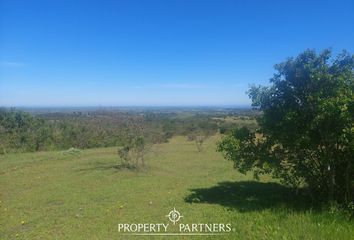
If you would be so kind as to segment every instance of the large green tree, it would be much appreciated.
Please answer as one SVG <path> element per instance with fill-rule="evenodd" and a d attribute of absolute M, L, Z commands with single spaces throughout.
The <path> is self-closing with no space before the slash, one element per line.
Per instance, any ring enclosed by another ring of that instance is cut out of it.
<path fill-rule="evenodd" d="M 271 80 L 269 86 L 252 86 L 249 91 L 249 95 L 252 101 L 252 106 L 264 113 L 258 118 L 259 128 L 256 132 L 252 132 L 245 128 L 236 130 L 227 136 L 219 143 L 218 150 L 222 152 L 226 158 L 233 161 L 235 168 L 244 173 L 252 170 L 256 175 L 266 173 L 282 179 L 286 183 L 296 186 L 307 185 L 314 196 L 322 200 L 352 201 L 353 197 L 354 163 L 354 56 L 344 52 L 332 59 L 330 50 L 325 50 L 318 54 L 312 50 L 307 50 L 295 58 L 291 58 L 282 63 L 275 65 L 276 72 Z"/>

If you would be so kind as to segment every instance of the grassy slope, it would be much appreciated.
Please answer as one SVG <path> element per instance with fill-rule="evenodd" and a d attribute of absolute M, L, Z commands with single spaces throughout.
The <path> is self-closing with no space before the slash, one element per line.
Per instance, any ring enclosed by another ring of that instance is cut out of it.
<path fill-rule="evenodd" d="M 0 187 L 1 193 L 0 224 L 0 239 L 126 239 L 127 236 L 118 235 L 117 224 L 127 222 L 168 222 L 165 216 L 174 206 L 184 217 L 180 222 L 189 223 L 231 222 L 234 229 L 233 233 L 219 237 L 227 239 L 348 239 L 354 235 L 354 226 L 338 213 L 332 213 L 311 211 L 287 193 L 287 189 L 276 183 L 268 183 L 271 179 L 262 177 L 261 182 L 253 182 L 251 176 L 241 175 L 232 169 L 232 164 L 224 160 L 215 150 L 215 139 L 210 139 L 204 146 L 203 152 L 198 153 L 192 142 L 187 142 L 181 137 L 172 139 L 168 144 L 155 145 L 153 152 L 148 159 L 150 170 L 142 172 L 114 169 L 117 158 L 115 148 L 97 149 L 86 150 L 78 154 L 64 154 L 60 152 L 45 152 L 22 154 L 11 154 L 0 157 Z M 205 236 L 197 237 L 186 236 L 181 238 L 189 239 L 194 238 L 205 240 Z M 217 239 L 215 235 L 210 239 Z"/>

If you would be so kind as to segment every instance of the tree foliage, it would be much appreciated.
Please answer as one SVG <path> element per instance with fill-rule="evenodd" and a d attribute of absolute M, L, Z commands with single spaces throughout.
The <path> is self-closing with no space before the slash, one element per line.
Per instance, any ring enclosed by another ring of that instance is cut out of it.
<path fill-rule="evenodd" d="M 120 167 L 133 168 L 137 169 L 141 167 L 146 167 L 146 163 L 145 158 L 147 153 L 148 154 L 151 148 L 151 145 L 147 143 L 144 137 L 140 136 L 135 136 L 131 138 L 129 142 L 128 142 L 118 149 L 118 156 L 120 161 L 119 164 Z"/>
<path fill-rule="evenodd" d="M 252 115 L 254 111 L 247 110 L 227 109 L 223 110 L 203 109 L 194 110 L 190 109 L 139 109 L 89 109 L 85 108 L 72 110 L 68 109 L 43 108 L 24 109 L 29 112 L 20 111 L 16 109 L 0 108 L 0 153 L 57 150 L 62 150 L 72 148 L 81 149 L 99 147 L 122 146 L 129 145 L 132 140 L 138 136 L 142 137 L 147 145 L 157 143 L 165 142 L 170 138 L 177 135 L 181 135 L 186 136 L 192 133 L 194 134 L 211 135 L 216 133 L 220 127 L 230 129 L 234 126 L 240 126 L 248 121 L 243 120 L 227 123 L 221 119 L 226 116 L 231 116 L 239 115 L 243 116 Z"/>
<path fill-rule="evenodd" d="M 245 128 L 235 130 L 220 142 L 218 150 L 222 152 L 226 158 L 233 161 L 235 168 L 244 173 L 253 170 L 256 176 L 259 174 L 270 173 L 287 183 L 296 186 L 307 185 L 312 191 L 313 196 L 322 200 L 353 201 L 354 161 L 354 56 L 344 52 L 332 59 L 330 50 L 325 50 L 318 54 L 314 51 L 308 50 L 280 64 L 275 65 L 276 73 L 270 81 L 270 86 L 252 86 L 249 91 L 249 95 L 252 101 L 252 106 L 263 113 L 258 119 L 259 128 L 256 132 L 252 132 Z"/>

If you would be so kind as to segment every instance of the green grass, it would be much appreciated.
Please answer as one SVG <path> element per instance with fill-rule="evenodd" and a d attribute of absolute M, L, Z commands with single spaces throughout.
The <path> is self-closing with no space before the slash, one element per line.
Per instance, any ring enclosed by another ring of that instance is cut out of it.
<path fill-rule="evenodd" d="M 0 239 L 128 239 L 117 231 L 117 223 L 145 223 L 169 222 L 165 215 L 175 207 L 184 216 L 180 221 L 184 223 L 232 223 L 233 233 L 218 236 L 187 236 L 169 237 L 176 239 L 328 239 L 354 239 L 354 224 L 341 212 L 318 211 L 311 209 L 301 197 L 295 197 L 289 189 L 277 183 L 269 177 L 264 177 L 258 182 L 254 181 L 251 176 L 239 174 L 232 167 L 232 163 L 225 160 L 215 150 L 215 138 L 207 140 L 201 153 L 197 152 L 195 145 L 181 137 L 175 137 L 168 143 L 154 146 L 148 158 L 149 169 L 144 171 L 121 170 L 115 167 L 117 160 L 116 148 L 105 148 L 66 152 L 46 152 L 0 155 L 0 188 L 1 194 Z M 129 236 L 130 239 L 138 239 L 138 236 Z M 152 236 L 145 236 L 144 239 L 152 239 Z M 161 236 L 155 236 L 156 239 L 165 239 Z"/>

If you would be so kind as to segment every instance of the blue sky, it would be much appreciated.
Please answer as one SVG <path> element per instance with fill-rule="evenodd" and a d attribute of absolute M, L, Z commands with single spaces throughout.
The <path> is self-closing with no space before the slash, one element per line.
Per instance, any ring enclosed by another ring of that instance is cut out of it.
<path fill-rule="evenodd" d="M 232 105 L 248 105 L 250 101 L 245 93 L 251 83 L 266 84 L 274 72 L 273 65 L 308 48 L 319 50 L 331 47 L 336 54 L 344 48 L 353 53 L 354 47 L 354 1 L 285 1 L 268 1 L 180 0 L 135 0 L 117 1 L 62 0 L 58 1 L 10 0 L 0 0 L 0 106 L 98 106 L 105 105 L 126 106 L 133 105 L 137 106 Z"/>

